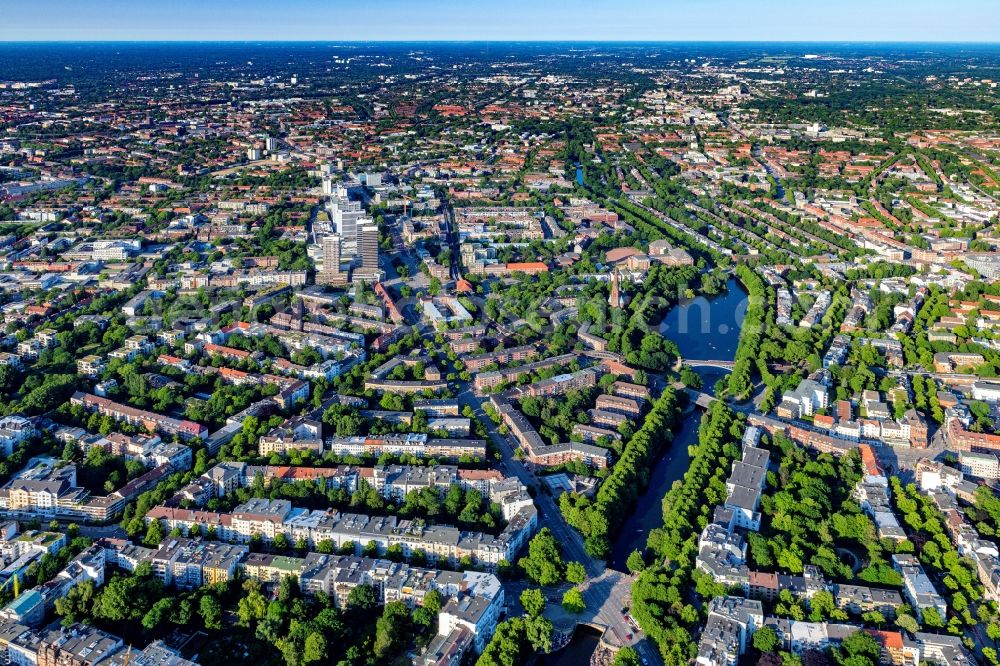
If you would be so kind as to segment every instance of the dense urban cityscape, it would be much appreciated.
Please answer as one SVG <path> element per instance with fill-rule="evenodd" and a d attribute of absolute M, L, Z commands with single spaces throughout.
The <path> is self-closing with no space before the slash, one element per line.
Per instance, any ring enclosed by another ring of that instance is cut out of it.
<path fill-rule="evenodd" d="M 484 666 L 545 665 L 1000 666 L 1000 48 L 968 45 L 437 43 L 10 43 L 0 47 L 0 662 L 20 666 L 361 665 Z"/>

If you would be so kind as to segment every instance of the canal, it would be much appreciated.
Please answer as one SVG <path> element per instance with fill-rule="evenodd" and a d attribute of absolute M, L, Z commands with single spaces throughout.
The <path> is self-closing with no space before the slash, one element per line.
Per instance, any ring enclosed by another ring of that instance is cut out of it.
<path fill-rule="evenodd" d="M 727 291 L 709 299 L 702 297 L 682 302 L 668 312 L 660 327 L 661 332 L 677 344 L 684 359 L 732 360 L 736 353 L 742 321 L 745 314 L 747 293 L 734 278 L 727 282 Z M 688 445 L 696 444 L 701 411 L 694 409 L 687 413 L 674 433 L 674 442 L 664 450 L 652 471 L 649 485 L 622 526 L 612 551 L 609 567 L 627 573 L 626 559 L 633 550 L 644 548 L 650 531 L 662 524 L 662 499 L 675 481 L 682 478 L 689 465 Z M 704 393 L 711 393 L 715 383 L 726 375 L 726 371 L 713 368 L 695 368 L 702 379 Z"/>
<path fill-rule="evenodd" d="M 590 663 L 591 658 L 600 643 L 601 633 L 591 627 L 583 625 L 577 625 L 569 642 L 565 647 L 552 653 L 541 655 L 536 663 L 540 666 L 582 666 Z"/>

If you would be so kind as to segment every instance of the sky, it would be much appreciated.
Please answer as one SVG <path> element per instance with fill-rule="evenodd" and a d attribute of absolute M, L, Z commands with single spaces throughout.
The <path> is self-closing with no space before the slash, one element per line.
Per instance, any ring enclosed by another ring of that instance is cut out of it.
<path fill-rule="evenodd" d="M 251 40 L 306 41 L 510 40 L 691 41 L 940 41 L 995 42 L 1000 40 L 1000 0 L 501 0 L 497 2 L 478 0 L 0 0 L 0 41 L 127 40 Z"/>

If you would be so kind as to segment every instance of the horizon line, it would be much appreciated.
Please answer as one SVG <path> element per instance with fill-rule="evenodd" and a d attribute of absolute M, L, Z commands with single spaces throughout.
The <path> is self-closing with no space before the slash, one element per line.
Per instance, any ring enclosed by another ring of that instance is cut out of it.
<path fill-rule="evenodd" d="M 599 39 L 577 38 L 545 39 L 433 39 L 284 39 L 262 38 L 224 39 L 165 39 L 0 39 L 0 45 L 17 44 L 162 44 L 166 43 L 191 44 L 237 44 L 260 43 L 287 44 L 515 44 L 729 44 L 848 44 L 856 45 L 877 44 L 910 44 L 917 45 L 932 44 L 977 45 L 1000 46 L 1000 41 L 962 40 L 913 40 L 901 39 L 897 40 L 819 39 L 766 39 L 744 40 L 722 39 L 670 39 L 660 40 L 638 39 Z"/>

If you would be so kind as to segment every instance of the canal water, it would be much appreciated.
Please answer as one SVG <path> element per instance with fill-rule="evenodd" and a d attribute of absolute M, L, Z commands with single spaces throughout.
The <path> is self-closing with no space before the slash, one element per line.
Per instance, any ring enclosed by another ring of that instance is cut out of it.
<path fill-rule="evenodd" d="M 747 303 L 747 293 L 734 278 L 727 282 L 727 291 L 710 299 L 701 297 L 683 302 L 669 311 L 660 326 L 661 332 L 678 345 L 682 358 L 694 360 L 717 360 L 730 361 L 735 357 L 741 326 Z M 688 446 L 696 443 L 701 411 L 694 408 L 686 414 L 674 432 L 674 441 L 661 454 L 652 471 L 649 485 L 620 529 L 610 557 L 609 567 L 627 573 L 626 559 L 633 550 L 644 548 L 650 531 L 662 524 L 662 499 L 675 481 L 682 479 L 689 465 Z M 712 393 L 714 384 L 726 375 L 726 371 L 712 368 L 695 368 L 702 379 L 704 393 Z"/>
<path fill-rule="evenodd" d="M 568 644 L 557 652 L 541 655 L 537 662 L 538 666 L 584 666 L 590 663 L 591 657 L 596 650 L 600 642 L 601 633 L 591 627 L 578 624 Z"/>

